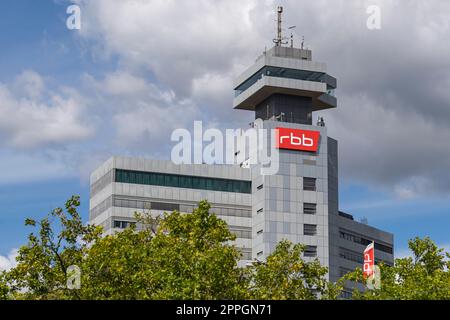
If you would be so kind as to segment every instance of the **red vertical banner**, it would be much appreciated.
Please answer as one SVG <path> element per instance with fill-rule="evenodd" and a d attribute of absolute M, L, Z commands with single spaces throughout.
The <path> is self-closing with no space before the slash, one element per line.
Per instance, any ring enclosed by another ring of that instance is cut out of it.
<path fill-rule="evenodd" d="M 368 245 L 364 251 L 364 256 L 363 273 L 365 278 L 368 278 L 374 275 L 375 260 L 374 253 L 374 242 L 372 242 L 372 243 Z"/>

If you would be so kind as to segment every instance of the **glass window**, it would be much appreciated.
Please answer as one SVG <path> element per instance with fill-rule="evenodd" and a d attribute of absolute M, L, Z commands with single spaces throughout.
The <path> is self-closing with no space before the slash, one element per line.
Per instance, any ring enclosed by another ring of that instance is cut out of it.
<path fill-rule="evenodd" d="M 304 256 L 307 257 L 313 257 L 317 256 L 317 247 L 315 246 L 306 246 L 306 248 L 304 252 Z"/>
<path fill-rule="evenodd" d="M 309 224 L 304 224 L 304 235 L 306 235 L 313 236 L 317 234 L 317 225 Z"/>
<path fill-rule="evenodd" d="M 318 82 L 326 82 L 332 90 L 332 82 L 329 76 L 322 72 L 319 72 L 303 70 L 276 67 L 272 66 L 265 66 L 259 70 L 239 86 L 240 87 L 235 88 L 235 96 L 239 95 L 245 91 L 265 76 L 294 79 L 298 80 L 302 80 Z"/>
<path fill-rule="evenodd" d="M 116 169 L 116 182 L 162 186 L 184 188 L 189 188 L 207 190 L 244 193 L 251 193 L 251 181 L 246 181 L 221 179 L 202 177 L 196 177 L 180 175 L 146 172 L 139 172 L 120 169 Z"/>
<path fill-rule="evenodd" d="M 310 191 L 316 191 L 316 178 L 303 177 L 303 190 Z"/>
<path fill-rule="evenodd" d="M 303 206 L 303 213 L 306 214 L 316 214 L 317 209 L 316 208 L 317 205 L 314 203 L 304 203 Z"/>

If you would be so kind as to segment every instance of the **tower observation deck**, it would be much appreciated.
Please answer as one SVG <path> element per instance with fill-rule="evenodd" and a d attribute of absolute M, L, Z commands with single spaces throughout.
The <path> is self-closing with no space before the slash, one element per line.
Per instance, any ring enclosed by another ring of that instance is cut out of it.
<path fill-rule="evenodd" d="M 234 83 L 235 96 L 232 105 L 236 109 L 255 111 L 255 119 L 260 118 L 264 121 L 275 117 L 278 121 L 312 125 L 312 112 L 337 107 L 337 100 L 334 94 L 337 84 L 336 78 L 326 73 L 326 63 L 312 61 L 312 51 L 307 49 L 282 46 L 282 40 L 277 40 L 276 45 L 261 55 L 254 64 L 237 77 Z M 279 21 L 279 29 L 281 24 Z"/>

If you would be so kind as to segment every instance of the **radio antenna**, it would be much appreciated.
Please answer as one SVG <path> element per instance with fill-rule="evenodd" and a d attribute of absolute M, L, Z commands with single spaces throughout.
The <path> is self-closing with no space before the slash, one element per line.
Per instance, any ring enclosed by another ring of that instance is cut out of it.
<path fill-rule="evenodd" d="M 293 32 L 292 32 L 296 27 L 297 26 L 292 26 L 287 29 L 291 30 L 290 39 L 291 43 L 290 45 L 292 49 L 294 45 L 294 39 Z"/>
<path fill-rule="evenodd" d="M 287 40 L 286 42 L 283 41 L 284 39 L 282 35 L 282 19 L 283 7 L 281 6 L 280 5 L 277 9 L 277 37 L 272 41 L 277 45 L 275 46 L 280 46 L 283 44 L 287 44 Z"/>

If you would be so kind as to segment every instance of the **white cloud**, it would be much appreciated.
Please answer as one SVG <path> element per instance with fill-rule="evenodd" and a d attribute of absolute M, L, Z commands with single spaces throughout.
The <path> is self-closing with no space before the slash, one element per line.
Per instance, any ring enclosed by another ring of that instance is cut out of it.
<path fill-rule="evenodd" d="M 17 93 L 29 98 L 34 99 L 40 98 L 44 91 L 45 87 L 44 81 L 41 76 L 37 73 L 33 71 L 29 70 L 25 70 L 25 71 L 18 75 L 14 81 L 13 88 Z"/>
<path fill-rule="evenodd" d="M 154 74 L 159 82 L 170 87 L 180 96 L 190 95 L 192 82 L 208 73 L 213 74 L 213 77 L 227 73 L 235 63 L 249 63 L 254 60 L 256 54 L 263 50 L 264 38 L 257 26 L 264 26 L 264 19 L 267 11 L 272 9 L 271 5 L 256 0 L 246 1 L 229 0 L 211 1 L 206 0 L 190 1 L 168 1 L 164 0 L 146 1 L 81 1 L 84 8 L 86 26 L 81 30 L 84 36 L 101 44 L 101 50 L 119 56 L 123 64 L 138 70 L 144 68 Z M 266 25 L 263 29 L 270 30 L 271 25 Z"/>
<path fill-rule="evenodd" d="M 37 72 L 27 71 L 18 76 L 15 81 L 13 90 L 0 82 L 0 130 L 1 144 L 12 147 L 26 149 L 40 147 L 48 145 L 60 145 L 68 142 L 84 140 L 93 135 L 93 128 L 84 123 L 81 116 L 84 108 L 82 99 L 73 89 L 61 88 L 58 94 L 45 89 L 43 80 Z M 41 98 L 45 94 L 47 98 Z"/>
<path fill-rule="evenodd" d="M 376 101 L 365 94 L 343 96 L 340 100 L 341 107 L 329 113 L 326 119 L 330 134 L 339 140 L 340 168 L 347 179 L 352 179 L 391 190 L 395 196 L 401 199 L 411 199 L 424 194 L 439 193 L 449 189 L 450 185 L 450 176 L 444 168 L 449 167 L 450 149 L 444 147 L 450 140 L 450 128 L 438 124 L 414 112 L 406 112 L 400 109 L 390 108 Z"/>
<path fill-rule="evenodd" d="M 0 271 L 4 271 L 5 270 L 7 271 L 13 268 L 17 265 L 16 258 L 18 255 L 18 249 L 12 249 L 7 256 L 4 256 L 0 255 Z"/>

